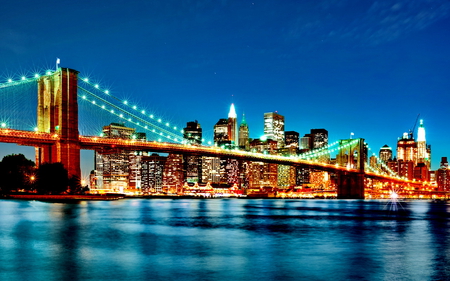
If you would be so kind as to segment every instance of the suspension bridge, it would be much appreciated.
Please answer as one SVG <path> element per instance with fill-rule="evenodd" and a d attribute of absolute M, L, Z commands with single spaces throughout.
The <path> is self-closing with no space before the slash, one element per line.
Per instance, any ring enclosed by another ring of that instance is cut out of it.
<path fill-rule="evenodd" d="M 70 174 L 80 177 L 80 150 L 109 151 L 113 150 L 146 151 L 235 159 L 239 161 L 253 161 L 305 168 L 337 174 L 337 190 L 338 198 L 346 198 L 363 199 L 368 180 L 411 187 L 423 187 L 424 183 L 410 180 L 400 177 L 391 170 L 379 159 L 376 168 L 367 163 L 368 146 L 363 139 L 351 139 L 335 141 L 324 147 L 298 155 L 284 156 L 231 149 L 225 149 L 215 146 L 193 145 L 184 143 L 182 129 L 163 120 L 150 112 L 114 95 L 107 89 L 80 76 L 78 71 L 68 68 L 59 68 L 55 71 L 47 71 L 43 74 L 35 74 L 31 76 L 22 76 L 17 79 L 9 78 L 0 85 L 0 142 L 11 143 L 36 147 L 36 164 L 62 162 Z M 120 120 L 148 134 L 146 140 L 134 138 L 126 139 L 107 138 L 96 132 L 103 126 L 94 123 L 97 121 L 107 125 L 112 120 Z M 95 116 L 99 112 L 107 113 L 109 122 L 100 120 Z M 330 164 L 327 160 L 332 153 L 336 155 L 336 164 Z"/>

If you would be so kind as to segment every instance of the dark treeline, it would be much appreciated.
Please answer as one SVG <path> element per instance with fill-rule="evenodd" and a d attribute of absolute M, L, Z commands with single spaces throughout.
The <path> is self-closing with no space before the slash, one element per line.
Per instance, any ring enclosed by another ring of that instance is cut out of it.
<path fill-rule="evenodd" d="M 0 194 L 8 194 L 12 192 L 31 192 L 41 194 L 83 194 L 87 189 L 87 187 L 81 187 L 80 179 L 76 176 L 69 177 L 67 170 L 64 167 L 62 163 L 44 163 L 37 168 L 34 162 L 28 159 L 22 154 L 12 154 L 4 157 L 0 163 Z"/>

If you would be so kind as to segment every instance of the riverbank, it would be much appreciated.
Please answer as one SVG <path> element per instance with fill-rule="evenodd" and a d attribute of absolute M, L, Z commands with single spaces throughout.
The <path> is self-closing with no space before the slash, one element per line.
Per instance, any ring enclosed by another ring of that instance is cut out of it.
<path fill-rule="evenodd" d="M 5 199 L 28 200 L 50 201 L 55 202 L 66 202 L 75 201 L 90 200 L 107 201 L 123 199 L 125 197 L 122 195 L 48 195 L 26 194 L 11 194 L 0 197 L 0 199 Z"/>

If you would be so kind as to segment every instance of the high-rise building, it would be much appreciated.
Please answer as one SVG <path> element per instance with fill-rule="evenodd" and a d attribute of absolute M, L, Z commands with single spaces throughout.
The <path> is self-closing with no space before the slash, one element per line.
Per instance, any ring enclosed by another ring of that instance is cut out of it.
<path fill-rule="evenodd" d="M 267 138 L 267 139 L 271 139 L 277 141 L 278 148 L 284 147 L 285 142 L 284 137 L 284 116 L 281 115 L 276 112 L 271 112 L 269 113 L 265 113 L 264 116 L 264 133 Z"/>
<path fill-rule="evenodd" d="M 386 144 L 380 149 L 379 154 L 379 158 L 385 163 L 390 162 L 388 161 L 392 160 L 392 148 L 390 147 Z"/>
<path fill-rule="evenodd" d="M 197 182 L 201 182 L 202 178 L 202 157 L 197 155 L 185 155 L 184 158 L 184 167 L 185 175 L 184 177 L 188 183 L 194 182 L 195 183 Z"/>
<path fill-rule="evenodd" d="M 294 131 L 286 131 L 285 134 L 285 155 L 286 153 L 289 155 L 297 155 L 299 152 L 300 143 L 299 142 L 299 133 Z"/>
<path fill-rule="evenodd" d="M 215 124 L 214 129 L 214 141 L 215 145 L 220 146 L 224 144 L 229 144 L 228 129 L 228 120 L 226 119 L 221 119 Z"/>
<path fill-rule="evenodd" d="M 328 144 L 328 131 L 325 129 L 311 129 L 311 133 L 310 133 L 312 144 L 310 146 L 311 149 L 315 149 L 327 146 Z"/>
<path fill-rule="evenodd" d="M 163 178 L 163 191 L 174 194 L 180 192 L 181 192 L 184 182 L 183 159 L 182 155 L 170 153 L 167 159 L 164 167 Z"/>
<path fill-rule="evenodd" d="M 140 166 L 138 156 L 134 151 L 122 150 L 122 151 L 111 153 L 103 153 L 99 151 L 95 151 L 95 172 L 97 180 L 97 189 L 107 189 L 119 192 L 123 192 L 130 188 L 134 189 L 141 187 L 140 178 Z M 103 127 L 103 132 L 102 136 L 109 138 L 126 139 L 146 139 L 145 133 L 136 133 L 134 128 L 127 127 L 122 123 L 112 123 L 109 125 Z"/>
<path fill-rule="evenodd" d="M 163 192 L 163 173 L 165 164 L 167 160 L 167 157 L 161 156 L 155 153 L 150 156 L 143 156 L 141 160 L 141 173 L 142 191 L 146 193 Z"/>
<path fill-rule="evenodd" d="M 439 192 L 440 191 L 446 191 L 446 192 L 450 191 L 450 171 L 447 159 L 447 157 L 442 157 L 440 164 L 440 168 L 436 171 L 436 179 Z"/>
<path fill-rule="evenodd" d="M 417 144 L 417 162 L 420 163 L 424 163 L 427 167 L 429 169 L 431 165 L 431 148 L 430 146 L 426 144 L 426 137 L 425 128 L 423 124 L 423 120 L 420 120 L 420 124 L 418 129 Z"/>
<path fill-rule="evenodd" d="M 405 132 L 402 137 L 397 142 L 397 160 L 407 161 L 411 161 L 415 164 L 417 164 L 417 144 L 414 139 L 411 135 Z"/>
<path fill-rule="evenodd" d="M 184 128 L 183 133 L 183 137 L 186 143 L 195 144 L 201 144 L 202 142 L 202 129 L 200 125 L 196 119 L 195 121 L 187 122 L 187 126 Z"/>
<path fill-rule="evenodd" d="M 249 150 L 250 145 L 249 144 L 249 129 L 245 119 L 245 115 L 244 114 L 241 123 L 239 127 L 239 135 L 238 142 L 239 148 L 245 150 Z"/>
<path fill-rule="evenodd" d="M 237 115 L 236 113 L 234 104 L 231 104 L 230 110 L 228 116 L 227 124 L 227 128 L 228 140 L 231 141 L 232 144 L 236 145 L 238 142 L 238 132 Z"/>

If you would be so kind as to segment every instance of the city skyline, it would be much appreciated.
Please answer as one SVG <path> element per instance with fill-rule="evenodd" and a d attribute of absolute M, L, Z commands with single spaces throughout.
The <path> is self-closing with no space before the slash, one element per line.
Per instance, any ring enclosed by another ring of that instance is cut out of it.
<path fill-rule="evenodd" d="M 239 123 L 244 113 L 251 138 L 259 138 L 263 133 L 263 113 L 277 112 L 285 117 L 285 131 L 298 131 L 302 136 L 315 128 L 328 129 L 330 140 L 347 139 L 353 131 L 355 137 L 363 137 L 376 152 L 385 144 L 394 148 L 399 137 L 413 127 L 418 113 L 423 120 L 427 131 L 427 143 L 432 145 L 432 170 L 438 169 L 441 157 L 448 156 L 450 132 L 446 131 L 450 83 L 448 65 L 450 53 L 448 31 L 450 4 L 442 1 L 397 1 L 361 3 L 357 1 L 328 1 L 311 4 L 288 1 L 281 3 L 274 1 L 167 1 L 160 3 L 110 1 L 107 6 L 82 1 L 71 9 L 63 3 L 50 1 L 45 5 L 26 0 L 21 8 L 12 3 L 5 3 L 4 20 L 0 24 L 3 40 L 0 44 L 1 80 L 27 73 L 43 66 L 54 69 L 55 58 L 61 58 L 61 66 L 75 69 L 112 89 L 118 96 L 156 107 L 152 109 L 178 123 L 183 128 L 187 122 L 198 120 L 204 130 L 205 136 L 211 136 L 215 122 L 221 118 L 226 118 L 230 104 L 234 102 Z M 21 153 L 21 147 L 2 144 L 2 154 Z M 70 26 L 62 24 L 49 28 L 48 23 L 62 23 L 69 17 L 78 23 Z"/>

